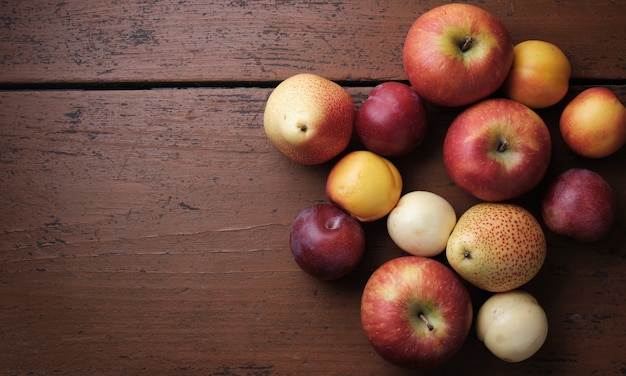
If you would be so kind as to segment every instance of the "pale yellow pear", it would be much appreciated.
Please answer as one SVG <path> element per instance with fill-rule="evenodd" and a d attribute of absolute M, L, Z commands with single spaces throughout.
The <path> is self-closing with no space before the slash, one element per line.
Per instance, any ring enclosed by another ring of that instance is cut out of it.
<path fill-rule="evenodd" d="M 307 73 L 302 73 L 287 78 L 274 89 L 267 100 L 263 118 L 265 132 L 271 142 L 284 154 L 295 161 L 303 164 L 312 165 L 325 162 L 339 155 L 348 145 L 351 139 L 353 131 L 353 122 L 355 111 L 353 99 L 345 89 L 336 83 L 318 75 Z"/>

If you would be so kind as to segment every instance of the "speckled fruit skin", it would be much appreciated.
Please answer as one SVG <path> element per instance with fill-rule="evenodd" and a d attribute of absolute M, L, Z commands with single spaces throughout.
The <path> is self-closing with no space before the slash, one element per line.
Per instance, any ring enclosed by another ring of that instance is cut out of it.
<path fill-rule="evenodd" d="M 579 168 L 571 168 L 556 177 L 547 188 L 542 201 L 542 217 L 547 227 L 555 233 L 569 236 L 579 241 L 590 242 L 600 240 L 610 231 L 616 219 L 617 201 L 611 186 L 602 176 L 591 170 Z"/>
<path fill-rule="evenodd" d="M 461 215 L 447 243 L 446 256 L 452 268 L 464 279 L 481 289 L 492 292 L 501 292 L 516 289 L 531 280 L 540 270 L 545 260 L 547 248 L 545 237 L 541 226 L 532 214 L 520 206 L 502 203 L 481 203 L 473 206 Z"/>
<path fill-rule="evenodd" d="M 268 97 L 264 113 L 264 130 L 269 139 L 280 151 L 293 160 L 301 164 L 312 165 L 323 163 L 339 155 L 348 145 L 351 139 L 353 131 L 353 123 L 355 111 L 353 99 L 347 91 L 336 83 L 318 75 L 307 73 L 292 76 L 286 79 L 277 86 Z"/>

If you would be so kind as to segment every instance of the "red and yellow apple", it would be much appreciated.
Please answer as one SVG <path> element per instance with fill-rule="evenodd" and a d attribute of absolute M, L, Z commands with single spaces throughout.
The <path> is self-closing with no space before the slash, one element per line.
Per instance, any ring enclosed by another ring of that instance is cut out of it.
<path fill-rule="evenodd" d="M 571 68 L 568 58 L 559 47 L 549 42 L 538 40 L 528 40 L 517 44 L 514 48 L 514 58 L 511 70 L 508 75 L 503 87 L 504 94 L 509 98 L 519 102 L 533 109 L 545 108 L 554 105 L 564 98 L 568 91 Z"/>
<path fill-rule="evenodd" d="M 570 149 L 579 155 L 590 158 L 601 158 L 611 155 L 621 148 L 626 142 L 626 108 L 617 97 L 614 92 L 605 87 L 593 87 L 585 90 L 579 94 L 567 104 L 560 117 L 560 132 L 565 142 Z"/>
<path fill-rule="evenodd" d="M 363 291 L 361 302 L 361 323 L 368 340 L 381 357 L 393 364 L 407 368 L 432 369 L 442 364 L 454 356 L 462 347 L 468 335 L 472 322 L 473 314 L 470 296 L 464 284 L 447 266 L 431 258 L 415 256 L 407 256 L 392 259 L 383 264 L 371 275 Z"/>
<path fill-rule="evenodd" d="M 502 85 L 510 70 L 513 59 L 513 46 L 510 33 L 501 21 L 488 12 L 476 6 L 459 3 L 440 5 L 424 13 L 410 26 L 403 48 L 403 63 L 409 81 L 420 96 L 430 102 L 441 106 L 452 107 L 467 105 L 491 95 Z"/>
<path fill-rule="evenodd" d="M 452 181 L 461 188 L 479 199 L 486 201 L 503 201 L 515 198 L 530 191 L 542 180 L 550 163 L 552 146 L 550 132 L 541 117 L 528 107 L 518 102 L 502 98 L 486 99 L 471 106 L 459 114 L 453 121 L 448 130 L 444 140 L 443 153 L 445 167 Z"/>
<path fill-rule="evenodd" d="M 265 132 L 269 139 L 280 151 L 293 160 L 300 163 L 310 165 L 323 163 L 339 155 L 348 145 L 353 134 L 354 104 L 352 97 L 345 89 L 336 83 L 318 75 L 307 73 L 302 73 L 290 77 L 281 82 L 272 92 L 267 100 L 263 119 Z"/>
<path fill-rule="evenodd" d="M 370 151 L 361 150 L 351 152 L 342 157 L 332 168 L 328 176 L 326 186 L 326 195 L 330 201 L 362 222 L 370 222 L 381 218 L 388 214 L 396 205 L 400 197 L 402 189 L 402 178 L 397 168 L 389 160 Z"/>

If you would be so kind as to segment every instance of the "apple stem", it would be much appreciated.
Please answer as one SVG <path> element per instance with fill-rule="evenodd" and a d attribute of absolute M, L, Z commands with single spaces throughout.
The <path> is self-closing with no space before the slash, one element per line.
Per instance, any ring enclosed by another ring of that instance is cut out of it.
<path fill-rule="evenodd" d="M 500 138 L 498 145 L 498 150 L 499 152 L 503 152 L 507 150 L 510 145 L 510 144 L 507 140 L 501 139 Z"/>
<path fill-rule="evenodd" d="M 418 315 L 418 316 L 426 325 L 429 331 L 435 330 L 434 329 L 434 327 L 425 316 L 421 311 Z"/>
<path fill-rule="evenodd" d="M 470 49 L 472 42 L 473 44 L 473 40 L 472 36 L 468 35 L 467 35 L 464 40 L 464 42 L 462 46 L 461 47 L 461 51 L 464 52 L 468 51 Z"/>

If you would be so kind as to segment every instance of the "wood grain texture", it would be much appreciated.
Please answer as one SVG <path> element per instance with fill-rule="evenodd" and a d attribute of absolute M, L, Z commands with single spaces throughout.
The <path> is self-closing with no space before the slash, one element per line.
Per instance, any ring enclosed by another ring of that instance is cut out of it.
<path fill-rule="evenodd" d="M 416 374 L 385 363 L 367 342 L 359 322 L 360 293 L 370 274 L 385 261 L 403 254 L 388 237 L 384 221 L 365 224 L 367 248 L 363 261 L 347 279 L 323 283 L 304 274 L 293 261 L 287 241 L 293 218 L 307 206 L 326 201 L 323 187 L 332 162 L 317 166 L 304 166 L 291 162 L 269 143 L 262 129 L 263 108 L 274 83 L 304 70 L 342 81 L 359 106 L 377 81 L 405 78 L 400 57 L 404 35 L 415 18 L 440 1 L 244 1 L 146 0 L 0 1 L 0 375 L 391 375 Z M 623 375 L 626 371 L 625 267 L 626 249 L 626 147 L 606 159 L 590 160 L 571 154 L 558 134 L 558 118 L 566 102 L 587 86 L 574 86 L 560 104 L 538 112 L 552 131 L 553 158 L 546 178 L 537 188 L 515 201 L 538 216 L 539 200 L 550 178 L 570 167 L 586 167 L 601 173 L 611 184 L 618 198 L 618 220 L 612 232 L 599 243 L 583 244 L 545 231 L 549 246 L 545 267 L 525 288 L 536 296 L 548 313 L 551 331 L 543 348 L 527 362 L 511 364 L 494 359 L 472 333 L 455 359 L 427 375 Z M 626 104 L 625 9 L 621 1 L 527 1 L 472 1 L 498 16 L 510 29 L 515 42 L 537 37 L 558 44 L 571 59 L 574 77 L 580 85 L 608 85 Z M 441 145 L 448 125 L 460 110 L 431 107 L 431 125 L 426 141 L 414 154 L 393 160 L 403 175 L 405 191 L 430 190 L 447 198 L 459 214 L 478 201 L 453 185 L 443 167 Z M 489 295 L 470 287 L 475 310 Z M 131 90 L 145 83 L 165 83 L 161 90 Z M 348 150 L 361 148 L 356 138 Z M 112 84 L 97 91 L 98 83 Z"/>
<path fill-rule="evenodd" d="M 77 0 L 24 0 L 0 2 L 0 83 L 36 82 L 177 82 L 278 81 L 303 70 L 315 72 L 335 80 L 384 80 L 405 78 L 401 60 L 401 51 L 405 35 L 412 23 L 421 13 L 441 3 L 433 0 L 384 2 L 372 0 L 327 2 L 279 1 L 234 1 L 156 0 L 130 1 L 108 0 L 93 1 Z M 509 28 L 515 43 L 528 39 L 542 39 L 554 43 L 563 49 L 572 61 L 574 78 L 626 79 L 626 64 L 621 47 L 626 45 L 626 30 L 623 19 L 626 9 L 621 1 L 559 1 L 525 0 L 521 1 L 481 1 L 477 4 L 493 13 Z"/>
<path fill-rule="evenodd" d="M 397 374 L 402 371 L 380 360 L 366 341 L 359 324 L 359 295 L 369 274 L 385 260 L 402 255 L 386 235 L 384 223 L 366 224 L 368 247 L 364 261 L 349 278 L 330 284 L 307 277 L 292 260 L 287 241 L 292 219 L 304 207 L 325 200 L 323 186 L 332 163 L 316 166 L 301 166 L 287 160 L 266 140 L 259 117 L 270 89 L 243 88 L 134 91 L 57 91 L 0 93 L 0 192 L 2 212 L 0 219 L 0 282 L 2 337 L 0 364 L 7 374 L 47 373 L 264 375 L 283 374 Z M 616 191 L 620 207 L 618 225 L 608 238 L 596 244 L 584 245 L 548 233 L 549 257 L 540 274 L 527 287 L 544 305 L 550 319 L 550 337 L 539 353 L 530 360 L 519 364 L 504 364 L 490 356 L 473 334 L 457 358 L 432 374 L 454 374 L 467 368 L 488 374 L 593 374 L 620 374 L 624 368 L 624 283 L 626 178 L 617 172 L 626 157 L 625 149 L 602 161 L 588 161 L 570 154 L 555 134 L 555 155 L 550 176 L 572 165 L 590 167 L 606 176 Z M 476 201 L 451 184 L 442 164 L 440 144 L 455 111 L 433 111 L 431 132 L 423 147 L 413 155 L 395 160 L 405 179 L 405 191 L 424 189 L 445 195 L 460 213 Z M 535 214 L 541 187 L 519 200 Z M 560 107 L 540 112 L 554 133 Z M 358 105 L 371 88 L 349 89 Z M 487 295 L 474 288 L 472 293 L 476 307 Z M 623 101 L 626 97 L 625 87 L 613 87 Z"/>

